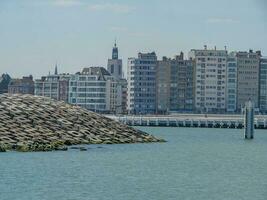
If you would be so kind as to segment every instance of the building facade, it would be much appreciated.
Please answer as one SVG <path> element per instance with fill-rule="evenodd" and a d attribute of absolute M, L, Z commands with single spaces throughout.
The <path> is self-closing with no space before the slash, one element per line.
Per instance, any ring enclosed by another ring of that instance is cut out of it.
<path fill-rule="evenodd" d="M 38 79 L 34 81 L 34 93 L 35 95 L 47 97 L 57 100 L 68 102 L 69 83 L 70 75 L 68 74 L 62 74 L 58 75 L 54 74 L 55 75 L 49 75 L 41 77 L 41 79 Z"/>
<path fill-rule="evenodd" d="M 235 52 L 231 52 L 228 56 L 227 63 L 227 88 L 226 93 L 227 97 L 226 101 L 227 111 L 229 113 L 235 113 L 237 108 L 237 59 L 236 54 Z"/>
<path fill-rule="evenodd" d="M 172 112 L 192 112 L 194 109 L 194 86 L 193 82 L 194 78 L 194 69 L 192 60 L 185 60 L 182 51 L 181 54 L 174 59 L 170 59 L 165 57 L 163 57 L 162 61 L 158 61 L 157 72 L 157 113 L 162 114 Z"/>
<path fill-rule="evenodd" d="M 160 59 L 157 63 L 156 78 L 156 112 L 159 114 L 165 114 L 169 113 L 170 107 L 170 93 L 171 73 L 171 59 L 166 58 L 168 57 L 163 57 L 161 61 Z"/>
<path fill-rule="evenodd" d="M 260 112 L 264 114 L 267 114 L 267 58 L 261 58 L 260 63 Z"/>
<path fill-rule="evenodd" d="M 213 50 L 208 50 L 206 47 L 202 50 L 196 50 L 194 49 L 190 51 L 189 56 L 193 61 L 195 66 L 195 90 L 194 94 L 195 100 L 195 108 L 197 112 L 204 113 L 208 112 L 209 113 L 224 113 L 226 109 L 226 76 L 227 54 L 227 50 L 216 50 L 216 48 Z"/>
<path fill-rule="evenodd" d="M 105 68 L 101 67 L 90 67 L 88 68 L 84 68 L 81 72 L 71 75 L 69 85 L 69 100 L 68 98 L 69 103 L 86 108 L 86 109 L 101 113 L 113 113 L 122 112 L 121 110 L 117 110 L 122 108 L 122 87 L 115 77 L 112 76 Z"/>
<path fill-rule="evenodd" d="M 8 87 L 8 93 L 11 94 L 34 94 L 34 83 L 32 75 L 28 76 L 29 77 L 25 76 L 21 78 L 23 79 L 12 79 L 9 84 Z"/>
<path fill-rule="evenodd" d="M 259 77 L 260 57 L 261 57 L 260 52 L 254 52 L 251 50 L 248 52 L 238 52 L 237 55 L 237 81 L 238 79 L 237 86 L 237 110 L 240 112 L 244 106 L 247 101 L 251 100 L 256 108 L 259 108 Z"/>
<path fill-rule="evenodd" d="M 128 88 L 128 92 L 127 109 L 129 113 L 134 114 L 154 114 L 156 111 L 156 77 L 157 57 L 155 52 L 150 53 L 139 53 L 137 58 L 128 58 L 128 69 L 127 74 Z"/>
<path fill-rule="evenodd" d="M 176 57 L 176 59 L 171 62 L 171 73 L 170 102 L 170 111 L 175 112 L 190 112 L 194 111 L 194 72 L 193 61 L 191 60 L 184 60 L 183 58 L 183 54 L 181 55 Z"/>

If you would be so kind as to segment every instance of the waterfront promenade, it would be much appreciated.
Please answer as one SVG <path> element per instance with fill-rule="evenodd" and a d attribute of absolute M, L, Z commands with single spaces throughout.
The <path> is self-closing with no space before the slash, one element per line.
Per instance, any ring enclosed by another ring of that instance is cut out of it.
<path fill-rule="evenodd" d="M 106 115 L 106 117 L 110 118 L 125 124 L 133 126 L 150 126 L 183 127 L 197 127 L 220 128 L 244 128 L 244 115 L 233 115 L 211 114 L 174 114 L 172 115 L 122 115 L 118 116 L 112 115 Z M 255 115 L 255 128 L 260 129 L 267 129 L 267 115 Z"/>

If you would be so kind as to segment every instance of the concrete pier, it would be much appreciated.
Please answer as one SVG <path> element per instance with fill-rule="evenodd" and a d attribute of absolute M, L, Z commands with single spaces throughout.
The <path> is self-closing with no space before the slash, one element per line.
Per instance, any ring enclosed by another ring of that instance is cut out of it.
<path fill-rule="evenodd" d="M 247 139 L 253 139 L 254 137 L 254 107 L 252 102 L 250 101 L 248 102 L 247 102 L 245 107 L 244 122 L 244 128 L 245 126 L 244 134 L 244 138 Z M 258 122 L 258 120 L 257 120 L 255 125 L 257 126 Z"/>
<path fill-rule="evenodd" d="M 158 126 L 165 127 L 163 126 L 170 127 L 197 127 L 202 128 L 200 127 L 207 128 L 226 128 L 241 129 L 245 127 L 244 115 L 233 115 L 211 114 L 206 115 L 202 114 L 175 114 L 171 115 L 141 115 L 143 116 L 137 115 L 120 115 L 122 116 L 106 115 L 107 117 L 128 125 L 135 126 Z M 267 129 L 267 115 L 255 115 L 255 120 L 254 125 L 256 129 Z"/>

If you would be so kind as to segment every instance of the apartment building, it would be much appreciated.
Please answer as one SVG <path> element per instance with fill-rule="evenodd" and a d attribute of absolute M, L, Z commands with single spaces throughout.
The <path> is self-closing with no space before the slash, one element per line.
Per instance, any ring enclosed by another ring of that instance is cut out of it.
<path fill-rule="evenodd" d="M 122 92 L 123 88 L 119 83 L 105 68 L 101 67 L 89 67 L 87 68 L 83 68 L 82 71 L 77 73 L 70 76 L 69 89 L 69 100 L 68 98 L 69 103 L 86 108 L 95 112 L 104 113 L 119 113 L 123 111 L 121 111 L 122 103 Z"/>
<path fill-rule="evenodd" d="M 34 82 L 34 93 L 35 95 L 47 97 L 57 100 L 68 102 L 68 98 L 69 84 L 70 75 L 68 74 L 52 74 L 54 75 L 49 75 L 41 77 L 41 79 L 36 79 Z"/>
<path fill-rule="evenodd" d="M 227 83 L 226 98 L 226 102 L 227 112 L 231 113 L 235 113 L 237 108 L 237 61 L 236 52 L 232 52 L 228 55 L 227 62 Z"/>
<path fill-rule="evenodd" d="M 129 113 L 134 114 L 154 114 L 156 111 L 156 77 L 157 57 L 155 52 L 150 53 L 139 53 L 137 58 L 129 58 L 128 61 L 127 79 L 128 83 L 128 90 L 127 109 Z"/>
<path fill-rule="evenodd" d="M 237 81 L 238 79 L 237 86 L 237 111 L 241 111 L 247 101 L 250 100 L 252 101 L 255 107 L 255 108 L 259 108 L 259 77 L 260 59 L 261 55 L 260 51 L 254 52 L 250 49 L 249 52 L 238 52 L 236 56 L 237 56 Z"/>
<path fill-rule="evenodd" d="M 194 94 L 195 100 L 195 108 L 197 112 L 202 113 L 221 113 L 225 112 L 226 108 L 226 77 L 227 55 L 227 50 L 222 50 L 212 49 L 208 50 L 206 46 L 201 50 L 192 49 L 189 54 L 189 58 L 193 60 L 195 67 L 195 90 Z"/>
<path fill-rule="evenodd" d="M 160 59 L 157 63 L 156 78 L 156 112 L 159 114 L 168 114 L 170 110 L 170 93 L 171 73 L 171 59 L 167 58 L 168 57 L 163 57 L 161 61 Z"/>
<path fill-rule="evenodd" d="M 193 99 L 194 91 L 194 86 L 193 82 L 194 78 L 194 74 L 193 61 L 191 60 L 184 60 L 184 55 L 182 51 L 181 54 L 172 59 L 164 57 L 161 61 L 158 61 L 157 71 L 156 75 L 157 83 L 157 112 L 162 114 L 170 112 L 192 112 L 194 109 L 194 97 Z"/>

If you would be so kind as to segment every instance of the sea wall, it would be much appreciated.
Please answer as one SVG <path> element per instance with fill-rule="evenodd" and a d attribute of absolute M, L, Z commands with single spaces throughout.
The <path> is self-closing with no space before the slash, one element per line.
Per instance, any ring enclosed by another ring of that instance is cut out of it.
<path fill-rule="evenodd" d="M 66 150 L 68 145 L 87 144 L 114 144 L 154 142 L 163 142 L 164 140 L 155 137 L 146 133 L 110 119 L 85 109 L 62 102 L 49 99 L 50 98 L 28 95 L 0 95 L 0 151 L 12 150 L 23 151 L 41 151 L 62 150 Z"/>

